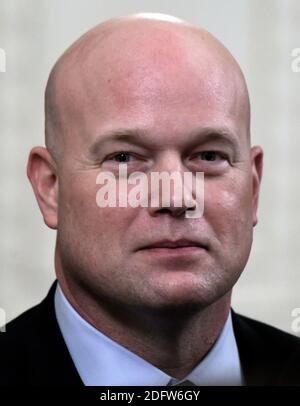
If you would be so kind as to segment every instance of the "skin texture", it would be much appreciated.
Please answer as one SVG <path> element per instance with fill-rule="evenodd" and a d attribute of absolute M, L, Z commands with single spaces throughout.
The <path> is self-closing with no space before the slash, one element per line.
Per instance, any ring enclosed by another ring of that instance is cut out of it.
<path fill-rule="evenodd" d="M 46 224 L 57 231 L 55 267 L 58 280 L 67 298 L 83 317 L 102 332 L 172 376 L 182 378 L 194 368 L 210 349 L 220 333 L 228 315 L 232 288 L 245 267 L 251 249 L 253 229 L 257 222 L 256 216 L 263 154 L 259 146 L 250 147 L 250 111 L 247 89 L 240 68 L 227 50 L 207 32 L 182 21 L 169 21 L 159 16 L 138 15 L 111 20 L 97 26 L 74 43 L 60 58 L 51 72 L 46 91 L 46 147 L 36 147 L 29 153 L 28 174 Z M 100 171 L 118 172 L 119 163 L 114 154 L 129 150 L 128 172 L 139 171 L 149 174 L 153 171 L 201 171 L 205 173 L 204 215 L 196 220 L 184 217 L 187 207 L 173 207 L 174 192 L 169 207 L 133 207 L 99 208 L 96 204 L 96 178 Z M 162 239 L 176 240 L 180 238 L 191 238 L 204 246 L 191 254 L 172 256 L 159 256 L 141 247 Z M 99 142 L 116 131 L 120 133 L 139 133 L 141 143 L 118 141 Z M 216 151 L 214 160 L 207 160 L 204 151 Z M 233 145 L 224 142 L 225 131 L 233 141 Z"/>

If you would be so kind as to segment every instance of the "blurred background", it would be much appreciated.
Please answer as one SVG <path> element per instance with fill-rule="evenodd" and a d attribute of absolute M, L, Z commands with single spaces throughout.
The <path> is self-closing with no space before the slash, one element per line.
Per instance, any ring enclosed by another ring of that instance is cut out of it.
<path fill-rule="evenodd" d="M 300 230 L 300 191 L 298 175 L 300 171 L 300 73 L 292 71 L 292 50 L 300 46 L 300 1 L 293 0 L 109 0 L 0 0 L 0 47 L 6 52 L 6 73 L 0 72 L 0 293 L 0 308 L 4 309 L 8 321 L 43 299 L 55 277 L 53 260 L 55 233 L 45 226 L 26 175 L 26 163 L 30 147 L 44 143 L 43 112 L 43 95 L 47 77 L 52 66 L 61 53 L 79 36 L 93 25 L 115 16 L 139 12 L 157 12 L 171 14 L 203 27 L 210 31 L 226 45 L 240 63 L 248 83 L 252 107 L 252 143 L 262 145 L 265 152 L 265 163 L 259 211 L 259 223 L 255 229 L 253 249 L 247 266 L 234 291 L 233 307 L 236 311 L 274 325 L 291 333 L 299 334 L 291 329 L 293 308 L 300 308 Z"/>

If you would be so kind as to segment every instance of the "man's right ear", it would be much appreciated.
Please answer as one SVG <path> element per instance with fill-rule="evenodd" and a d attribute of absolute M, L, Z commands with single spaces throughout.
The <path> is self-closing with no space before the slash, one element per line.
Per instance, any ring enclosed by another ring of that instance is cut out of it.
<path fill-rule="evenodd" d="M 27 167 L 27 174 L 32 186 L 40 209 L 44 219 L 45 224 L 52 229 L 57 229 L 58 215 L 58 181 L 56 165 L 47 148 L 38 146 L 33 148 L 30 152 Z"/>

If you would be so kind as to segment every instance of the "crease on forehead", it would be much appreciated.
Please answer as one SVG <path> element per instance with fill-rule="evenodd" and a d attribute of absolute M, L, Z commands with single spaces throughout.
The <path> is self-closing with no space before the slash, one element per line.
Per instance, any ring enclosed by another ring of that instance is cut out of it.
<path fill-rule="evenodd" d="M 112 83 L 108 86 L 113 86 L 114 77 L 119 78 L 128 76 L 135 70 L 135 76 L 138 70 L 143 74 L 143 70 L 151 69 L 151 66 L 146 66 L 149 60 L 155 69 L 158 65 L 160 69 L 169 69 L 173 65 L 176 70 L 179 65 L 183 66 L 202 56 L 203 62 L 198 69 L 209 66 L 208 59 L 216 72 L 228 78 L 227 85 L 233 86 L 235 90 L 233 108 L 243 108 L 249 132 L 249 123 L 250 109 L 247 89 L 243 75 L 236 61 L 225 47 L 209 33 L 188 23 L 175 22 L 128 18 L 112 20 L 99 25 L 77 40 L 62 56 L 58 61 L 51 72 L 46 91 L 46 127 L 48 126 L 48 138 L 52 138 L 53 150 L 57 141 L 55 136 L 61 129 L 70 112 L 75 113 L 81 110 L 80 103 L 84 103 L 87 97 L 93 97 L 96 80 L 106 86 L 109 77 Z M 130 62 L 127 64 L 120 61 Z"/>

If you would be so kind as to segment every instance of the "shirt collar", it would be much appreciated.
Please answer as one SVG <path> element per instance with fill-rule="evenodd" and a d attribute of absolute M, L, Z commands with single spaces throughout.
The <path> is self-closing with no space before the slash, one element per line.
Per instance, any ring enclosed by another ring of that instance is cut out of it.
<path fill-rule="evenodd" d="M 238 351 L 233 331 L 232 322 L 230 313 L 219 337 L 213 347 L 205 357 L 186 378 L 180 381 L 172 377 L 103 334 L 82 318 L 65 297 L 58 283 L 55 295 L 55 307 L 56 317 L 65 342 L 77 370 L 85 386 L 163 386 L 175 384 L 187 379 L 197 385 L 241 385 L 243 381 Z"/>

